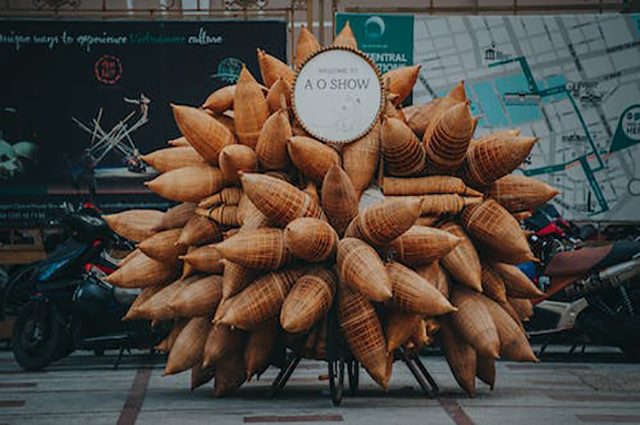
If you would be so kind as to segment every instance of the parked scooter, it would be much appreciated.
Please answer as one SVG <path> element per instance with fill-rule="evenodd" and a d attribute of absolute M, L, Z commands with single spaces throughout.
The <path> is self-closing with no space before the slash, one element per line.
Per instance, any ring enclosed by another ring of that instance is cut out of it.
<path fill-rule="evenodd" d="M 76 349 L 91 350 L 100 353 L 107 349 L 120 349 L 120 356 L 125 349 L 136 348 L 151 348 L 166 336 L 168 328 L 152 329 L 148 321 L 123 322 L 121 319 L 136 298 L 137 290 L 126 290 L 114 287 L 101 279 L 116 269 L 116 260 L 110 258 L 106 251 L 117 238 L 94 208 L 84 208 L 80 211 L 68 213 L 60 222 L 68 233 L 68 238 L 55 249 L 47 259 L 29 266 L 19 272 L 9 284 L 3 300 L 3 315 L 17 315 L 14 327 L 12 342 L 14 357 L 20 366 L 28 370 L 39 370 L 66 356 Z"/>
<path fill-rule="evenodd" d="M 575 342 L 586 335 L 588 342 L 619 347 L 625 352 L 635 356 L 640 354 L 640 242 L 625 240 L 598 246 L 586 246 L 586 241 L 596 233 L 592 226 L 580 227 L 563 219 L 552 205 L 545 205 L 537 210 L 526 223 L 527 227 L 535 232 L 530 238 L 533 251 L 541 261 L 534 279 L 545 295 L 542 299 L 534 301 L 534 315 L 528 325 L 530 337 L 543 339 L 542 355 L 549 343 L 563 339 Z"/>

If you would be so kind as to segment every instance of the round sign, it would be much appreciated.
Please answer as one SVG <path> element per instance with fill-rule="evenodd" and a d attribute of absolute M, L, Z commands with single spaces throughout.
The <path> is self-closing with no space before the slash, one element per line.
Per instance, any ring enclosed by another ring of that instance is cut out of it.
<path fill-rule="evenodd" d="M 373 126 L 382 110 L 384 98 L 380 74 L 374 63 L 362 53 L 353 49 L 342 47 L 330 47 L 321 50 L 307 59 L 301 66 L 294 83 L 292 100 L 296 117 L 306 131 L 319 140 L 332 143 L 346 143 L 356 140 L 366 134 Z"/>

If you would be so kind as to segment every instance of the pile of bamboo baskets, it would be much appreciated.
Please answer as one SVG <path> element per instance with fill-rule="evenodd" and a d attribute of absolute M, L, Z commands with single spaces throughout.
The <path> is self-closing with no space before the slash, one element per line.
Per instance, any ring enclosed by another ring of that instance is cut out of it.
<path fill-rule="evenodd" d="M 118 287 L 144 288 L 124 319 L 173 320 L 173 331 L 158 347 L 168 353 L 166 375 L 191 370 L 193 389 L 215 378 L 215 395 L 227 394 L 267 368 L 275 350 L 293 343 L 305 358 L 326 358 L 327 312 L 336 302 L 340 329 L 353 355 L 381 387 L 389 388 L 395 349 L 419 350 L 440 335 L 444 353 L 456 380 L 469 395 L 475 394 L 475 377 L 494 387 L 496 360 L 536 361 L 521 323 L 531 315 L 531 299 L 542 294 L 514 264 L 534 259 L 518 220 L 559 192 L 541 181 L 511 173 L 526 159 L 537 140 L 509 130 L 473 139 L 477 119 L 472 117 L 463 83 L 428 104 L 399 108 L 417 80 L 419 66 L 395 69 L 382 76 L 389 93 L 383 116 L 370 132 L 357 141 L 337 148 L 310 138 L 289 109 L 294 69 L 260 49 L 258 53 L 263 86 L 243 67 L 237 84 L 214 91 L 200 108 L 172 104 L 176 122 L 183 136 L 169 142 L 171 146 L 143 156 L 161 175 L 146 183 L 150 190 L 178 204 L 167 211 L 131 210 L 104 217 L 116 233 L 140 243 L 107 280 Z M 304 27 L 297 44 L 296 67 L 321 46 Z M 381 190 L 385 200 L 360 209 L 364 191 Z M 335 40 L 336 45 L 358 48 L 348 24 Z"/>

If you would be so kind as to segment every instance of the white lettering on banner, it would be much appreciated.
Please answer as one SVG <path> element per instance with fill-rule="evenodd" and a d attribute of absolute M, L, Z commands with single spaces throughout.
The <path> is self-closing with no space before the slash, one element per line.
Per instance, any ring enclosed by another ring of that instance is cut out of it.
<path fill-rule="evenodd" d="M 204 28 L 200 27 L 199 31 L 197 36 L 190 36 L 188 39 L 188 43 L 191 44 L 207 45 L 212 44 L 221 44 L 223 41 L 223 37 L 220 35 L 209 35 Z"/>

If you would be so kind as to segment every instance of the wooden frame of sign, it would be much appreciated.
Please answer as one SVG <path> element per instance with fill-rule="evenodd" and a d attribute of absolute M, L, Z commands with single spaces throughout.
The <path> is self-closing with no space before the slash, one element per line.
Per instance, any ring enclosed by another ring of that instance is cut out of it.
<path fill-rule="evenodd" d="M 366 135 L 377 123 L 384 109 L 386 102 L 386 95 L 380 71 L 372 60 L 361 51 L 349 47 L 329 46 L 320 49 L 307 57 L 297 71 L 293 82 L 291 99 L 294 115 L 304 130 L 316 139 L 335 146 L 352 142 Z"/>

